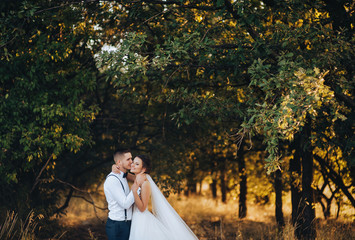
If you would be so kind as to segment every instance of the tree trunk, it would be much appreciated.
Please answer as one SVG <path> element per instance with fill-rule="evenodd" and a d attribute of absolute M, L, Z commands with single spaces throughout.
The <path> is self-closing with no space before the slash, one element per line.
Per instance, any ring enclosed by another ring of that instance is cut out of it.
<path fill-rule="evenodd" d="M 246 217 L 247 213 L 246 197 L 247 193 L 247 178 L 245 164 L 245 160 L 242 154 L 238 158 L 238 167 L 240 179 L 241 179 L 240 184 L 239 206 L 239 218 L 241 219 Z"/>
<path fill-rule="evenodd" d="M 223 203 L 226 203 L 227 199 L 227 194 L 226 177 L 226 161 L 225 159 L 221 159 L 220 171 L 220 175 L 219 178 L 221 182 L 221 199 Z"/>
<path fill-rule="evenodd" d="M 355 187 L 355 165 L 351 165 L 354 163 L 349 163 L 350 167 L 349 166 L 350 170 L 350 174 L 353 187 L 354 185 Z M 354 155 L 352 159 L 355 159 L 355 154 L 352 155 Z"/>
<path fill-rule="evenodd" d="M 217 197 L 217 181 L 216 179 L 212 179 L 212 183 L 210 185 L 211 190 L 212 194 L 212 196 L 215 200 Z"/>
<path fill-rule="evenodd" d="M 190 168 L 186 176 L 187 180 L 187 187 L 185 189 L 185 196 L 187 196 L 191 193 L 196 193 L 197 188 L 196 184 L 197 185 L 195 178 L 195 165 L 192 163 Z"/>
<path fill-rule="evenodd" d="M 326 207 L 323 212 L 324 214 L 324 218 L 327 219 L 330 217 L 331 202 L 332 202 L 330 198 L 329 200 L 328 198 Z"/>
<path fill-rule="evenodd" d="M 191 182 L 190 187 L 189 188 L 191 193 L 196 194 L 197 192 L 197 183 L 195 182 Z"/>
<path fill-rule="evenodd" d="M 189 190 L 187 185 L 184 190 L 184 196 L 188 197 L 189 195 Z"/>
<path fill-rule="evenodd" d="M 297 236 L 303 239 L 315 239 L 316 235 L 314 223 L 315 215 L 315 211 L 313 207 L 314 203 L 313 194 L 312 181 L 313 183 L 313 156 L 311 142 L 311 131 L 310 120 L 304 127 L 302 135 L 302 140 L 301 144 L 302 150 L 302 192 L 301 209 L 302 215 L 301 213 L 300 221 L 298 225 L 300 227 L 295 231 L 298 233 Z"/>
<path fill-rule="evenodd" d="M 183 195 L 188 196 L 192 193 L 192 194 L 196 194 L 197 190 L 197 183 L 188 179 L 187 186 L 185 189 L 185 194 Z"/>
<path fill-rule="evenodd" d="M 225 172 L 225 171 L 223 168 L 220 173 L 221 190 L 221 199 L 223 203 L 226 203 L 226 196 L 227 192 L 226 187 Z"/>
<path fill-rule="evenodd" d="M 294 155 L 292 159 L 290 159 L 290 164 L 289 168 L 290 174 L 291 196 L 292 214 L 292 224 L 295 226 L 297 219 L 300 215 L 300 202 L 302 197 L 301 188 L 300 184 L 299 184 L 301 176 L 301 157 L 300 138 L 299 134 L 297 134 L 294 139 L 293 146 L 292 146 L 295 151 Z"/>
<path fill-rule="evenodd" d="M 201 179 L 199 182 L 199 188 L 198 195 L 201 195 L 202 193 L 202 183 L 203 183 Z"/>
<path fill-rule="evenodd" d="M 277 170 L 275 173 L 275 178 L 274 182 L 275 192 L 276 197 L 275 200 L 275 211 L 276 221 L 278 225 L 279 229 L 280 229 L 285 225 L 284 218 L 282 210 L 282 174 L 280 170 Z"/>

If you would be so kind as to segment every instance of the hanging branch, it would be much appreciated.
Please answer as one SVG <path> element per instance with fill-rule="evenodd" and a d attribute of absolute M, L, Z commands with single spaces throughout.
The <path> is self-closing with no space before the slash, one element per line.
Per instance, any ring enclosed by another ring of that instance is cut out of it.
<path fill-rule="evenodd" d="M 169 5 L 175 5 L 181 8 L 186 8 L 200 10 L 209 11 L 213 11 L 220 10 L 224 8 L 224 6 L 216 6 L 218 7 L 212 6 L 203 6 L 191 4 L 186 5 L 180 1 L 167 1 L 149 0 L 140 0 L 142 1 L 137 1 L 127 2 L 130 3 L 144 3 L 142 2 L 154 4 Z"/>
<path fill-rule="evenodd" d="M 39 181 L 39 179 L 44 170 L 47 166 L 52 158 L 53 158 L 53 154 L 51 154 L 51 155 L 45 164 L 42 168 L 40 172 L 36 178 L 35 182 L 30 192 L 31 194 L 38 183 Z"/>
<path fill-rule="evenodd" d="M 68 207 L 71 197 L 81 198 L 92 205 L 94 209 L 95 216 L 102 222 L 104 222 L 104 220 L 103 220 L 98 216 L 96 208 L 100 209 L 101 210 L 106 210 L 108 209 L 104 207 L 100 207 L 96 205 L 91 193 L 85 190 L 80 189 L 72 184 L 61 180 L 59 179 L 41 179 L 41 181 L 56 181 L 60 183 L 70 187 L 71 188 L 66 200 L 66 201 L 61 207 L 56 210 L 56 213 L 58 213 Z M 81 196 L 73 195 L 73 192 L 76 191 L 87 194 L 89 197 L 89 199 L 84 198 L 86 197 Z"/>
<path fill-rule="evenodd" d="M 325 168 L 329 177 L 343 192 L 347 197 L 353 206 L 355 207 L 355 200 L 351 193 L 348 190 L 348 188 L 343 181 L 341 177 L 342 176 L 339 176 L 325 160 L 319 156 L 315 154 L 314 157 L 319 163 L 321 166 Z"/>

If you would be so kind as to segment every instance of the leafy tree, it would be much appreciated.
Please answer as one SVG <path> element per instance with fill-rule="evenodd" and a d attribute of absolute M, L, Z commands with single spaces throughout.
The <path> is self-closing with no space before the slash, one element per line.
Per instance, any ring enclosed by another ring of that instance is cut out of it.
<path fill-rule="evenodd" d="M 2 1 L 1 6 L 1 68 L 1 87 L 0 122 L 2 126 L 0 139 L 1 145 L 0 162 L 1 203 L 2 208 L 14 209 L 22 214 L 30 209 L 35 208 L 51 214 L 55 211 L 55 205 L 60 197 L 58 191 L 61 187 L 54 181 L 62 173 L 55 167 L 61 160 L 61 155 L 70 152 L 77 153 L 83 146 L 93 144 L 90 132 L 90 126 L 97 112 L 97 107 L 89 101 L 88 95 L 95 89 L 96 69 L 84 64 L 91 56 L 90 50 L 86 44 L 87 34 L 81 25 L 83 10 L 80 6 L 75 8 L 65 4 L 60 5 L 61 1 L 48 2 L 44 1 Z M 7 201 L 10 199 L 17 199 L 17 201 Z"/>
<path fill-rule="evenodd" d="M 241 175 L 246 167 L 248 179 L 253 179 L 253 171 L 262 171 L 242 160 L 254 161 L 240 147 L 238 155 L 246 157 L 233 159 L 234 141 L 226 141 L 231 130 L 240 139 L 250 139 L 257 143 L 261 137 L 267 153 L 265 165 L 270 173 L 285 166 L 290 154 L 290 174 L 282 177 L 291 179 L 293 219 L 300 219 L 299 237 L 314 238 L 313 177 L 320 178 L 343 193 L 354 206 L 350 183 L 354 181 L 354 95 L 353 88 L 354 64 L 353 3 L 347 0 L 341 1 L 235 1 L 225 0 L 171 1 L 144 0 L 140 1 L 85 1 L 78 3 L 51 1 L 16 2 L 2 5 L 1 60 L 2 85 L 1 90 L 1 123 L 5 126 L 1 132 L 1 184 L 10 189 L 21 186 L 28 190 L 23 199 L 29 196 L 40 205 L 43 199 L 54 199 L 47 202 L 53 206 L 60 190 L 67 196 L 65 204 L 56 211 L 64 210 L 71 198 L 74 190 L 57 184 L 56 177 L 85 188 L 104 175 L 112 162 L 111 152 L 120 144 L 131 146 L 133 151 L 151 153 L 156 162 L 156 172 L 162 182 L 170 184 L 187 176 L 190 187 L 206 175 L 215 176 L 211 183 L 217 183 L 217 176 L 223 191 L 228 192 L 228 180 L 234 179 L 237 160 Z M 114 46 L 114 51 L 102 52 L 104 44 Z M 246 183 L 246 177 L 241 176 L 241 183 Z"/>
<path fill-rule="evenodd" d="M 320 117 L 326 115 L 326 120 L 332 128 L 347 123 L 353 125 L 352 110 L 354 106 L 352 82 L 353 78 L 353 28 L 351 24 L 353 5 L 350 1 L 323 1 L 309 2 L 259 1 L 224 1 L 143 1 L 132 3 L 120 2 L 125 10 L 129 11 L 128 19 L 134 15 L 136 22 L 128 29 L 137 33 L 137 44 L 130 44 L 137 47 L 120 66 L 126 65 L 127 74 L 137 74 L 137 70 L 147 76 L 153 71 L 160 73 L 160 86 L 171 104 L 177 103 L 180 109 L 172 115 L 179 123 L 189 124 L 202 116 L 218 115 L 220 119 L 228 118 L 234 114 L 234 119 L 243 120 L 242 131 L 252 135 L 259 134 L 263 136 L 268 154 L 266 165 L 270 172 L 277 170 L 281 164 L 280 147 L 283 140 L 293 141 L 295 134 L 300 133 L 301 137 L 300 159 L 302 166 L 302 202 L 305 209 L 299 234 L 314 239 L 315 234 L 311 224 L 315 218 L 312 199 L 313 165 L 314 151 L 318 134 L 323 132 L 326 125 L 321 124 Z M 353 131 L 347 134 L 338 128 L 336 134 L 343 135 L 343 140 L 335 145 L 341 147 L 348 165 L 347 169 L 352 168 L 351 158 L 353 146 Z M 238 99 L 238 93 L 244 97 Z M 332 142 L 331 138 L 327 138 L 327 142 Z"/>

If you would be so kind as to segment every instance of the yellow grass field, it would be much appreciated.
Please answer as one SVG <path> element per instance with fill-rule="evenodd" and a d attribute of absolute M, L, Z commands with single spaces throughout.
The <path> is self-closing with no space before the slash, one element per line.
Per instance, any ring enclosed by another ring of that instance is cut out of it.
<path fill-rule="evenodd" d="M 237 200 L 231 199 L 225 204 L 213 199 L 207 194 L 206 196 L 192 196 L 188 197 L 175 195 L 169 197 L 168 200 L 199 238 L 201 240 L 225 240 L 248 239 L 286 239 L 290 240 L 295 239 L 293 233 L 294 227 L 290 224 L 291 206 L 289 196 L 285 196 L 283 200 L 283 211 L 285 218 L 287 224 L 282 232 L 278 232 L 274 216 L 274 208 L 273 204 L 261 206 L 248 202 L 248 214 L 245 219 L 239 220 L 237 214 L 238 205 Z M 106 239 L 104 223 L 107 217 L 107 211 L 96 209 L 96 215 L 92 205 L 80 198 L 75 198 L 70 203 L 66 216 L 61 217 L 59 220 L 63 228 L 64 235 L 59 239 Z M 355 214 L 354 208 L 343 208 L 339 217 L 336 221 L 333 217 L 327 221 L 323 220 L 323 216 L 320 208 L 317 204 L 316 210 L 317 222 L 317 239 L 322 240 L 342 240 L 355 239 L 355 223 L 353 217 Z M 106 207 L 105 195 L 101 191 L 93 197 L 97 206 Z M 332 216 L 335 216 L 335 207 L 333 207 Z"/>

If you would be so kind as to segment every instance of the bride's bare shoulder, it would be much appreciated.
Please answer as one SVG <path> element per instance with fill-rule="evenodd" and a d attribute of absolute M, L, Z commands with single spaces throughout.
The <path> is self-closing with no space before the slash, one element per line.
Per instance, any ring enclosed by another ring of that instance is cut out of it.
<path fill-rule="evenodd" d="M 150 189 L 150 184 L 148 180 L 146 179 L 142 184 L 142 189 Z"/>

